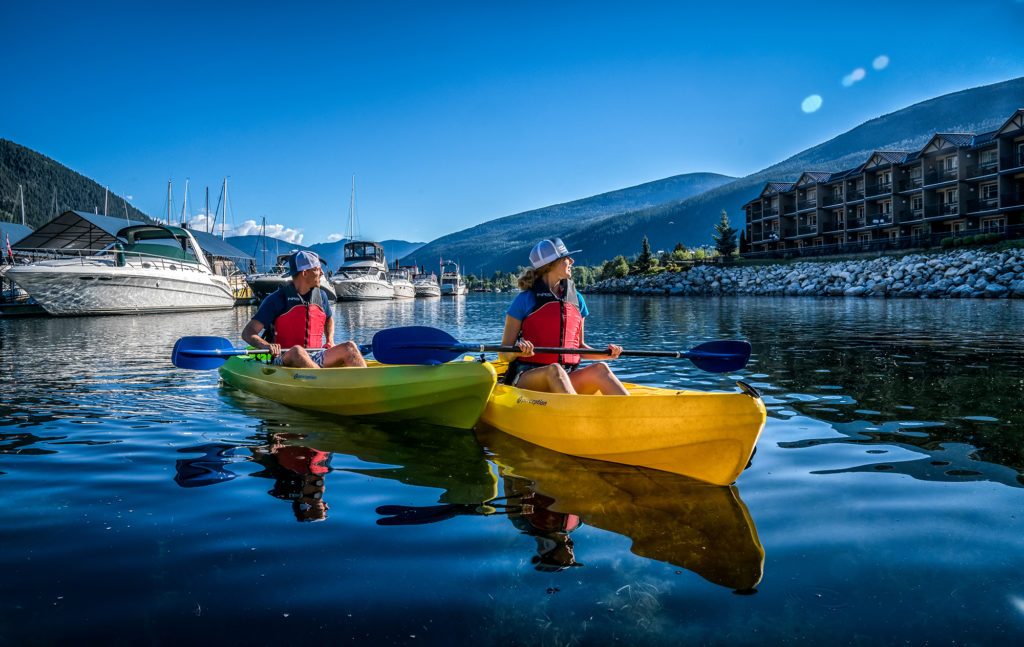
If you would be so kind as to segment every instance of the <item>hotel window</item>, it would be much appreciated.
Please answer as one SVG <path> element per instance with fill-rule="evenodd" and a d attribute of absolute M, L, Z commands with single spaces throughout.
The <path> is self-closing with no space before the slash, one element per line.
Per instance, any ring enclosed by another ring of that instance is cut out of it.
<path fill-rule="evenodd" d="M 980 188 L 980 192 L 982 200 L 989 201 L 995 201 L 998 197 L 998 192 L 997 183 L 992 183 L 982 185 Z"/>
<path fill-rule="evenodd" d="M 998 151 L 995 149 L 989 149 L 980 152 L 980 161 L 979 163 L 981 168 L 993 168 L 997 166 L 998 162 Z"/>
<path fill-rule="evenodd" d="M 920 165 L 916 165 L 910 168 L 909 175 L 912 180 L 920 180 L 922 177 L 922 169 Z"/>
<path fill-rule="evenodd" d="M 945 193 L 945 203 L 948 204 L 956 203 L 958 199 L 958 189 L 951 189 Z"/>
<path fill-rule="evenodd" d="M 891 215 L 892 211 L 892 203 L 890 200 L 886 200 L 881 203 L 881 213 L 884 215 Z"/>
<path fill-rule="evenodd" d="M 984 232 L 1003 231 L 1006 226 L 1006 217 L 997 217 L 999 218 L 994 218 L 983 221 L 982 225 Z"/>
<path fill-rule="evenodd" d="M 899 232 L 897 228 L 893 228 L 888 231 L 888 236 L 890 240 L 890 241 L 894 241 L 898 239 L 899 235 Z"/>
<path fill-rule="evenodd" d="M 885 171 L 879 175 L 879 184 L 891 184 L 891 171 Z"/>
<path fill-rule="evenodd" d="M 842 196 L 842 187 L 838 185 L 832 187 L 832 193 L 834 198 L 841 198 Z"/>
<path fill-rule="evenodd" d="M 955 172 L 958 167 L 958 159 L 955 155 L 944 158 L 943 163 L 944 168 L 948 172 Z"/>
<path fill-rule="evenodd" d="M 920 212 L 923 208 L 923 197 L 919 195 L 911 197 L 911 210 L 916 213 Z"/>
<path fill-rule="evenodd" d="M 962 221 L 957 221 L 959 222 L 952 223 L 951 230 L 952 228 L 952 233 L 961 233 L 966 231 L 966 222 Z"/>

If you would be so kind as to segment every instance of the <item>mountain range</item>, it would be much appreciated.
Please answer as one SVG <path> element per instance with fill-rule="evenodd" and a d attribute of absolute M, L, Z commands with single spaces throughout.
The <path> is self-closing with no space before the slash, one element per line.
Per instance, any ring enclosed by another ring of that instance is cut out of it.
<path fill-rule="evenodd" d="M 343 261 L 343 252 L 344 240 L 327 243 L 319 243 L 309 246 L 298 245 L 267 236 L 265 242 L 263 237 L 258 235 L 227 237 L 226 241 L 238 249 L 252 255 L 255 259 L 256 266 L 261 271 L 275 264 L 278 255 L 289 253 L 295 250 L 307 250 L 317 253 L 331 271 L 336 270 Z M 379 241 L 385 252 L 386 259 L 391 266 L 395 260 L 408 255 L 425 244 L 421 242 L 415 243 L 398 240 Z"/>
<path fill-rule="evenodd" d="M 742 230 L 744 219 L 742 206 L 757 196 L 767 181 L 795 181 L 803 171 L 836 171 L 858 167 L 876 150 L 918 151 L 937 132 L 983 133 L 998 128 L 1019 108 L 1024 107 L 1024 77 L 944 95 L 868 121 L 836 137 L 741 179 L 705 174 L 684 175 L 646 184 L 640 187 L 658 187 L 662 182 L 684 183 L 686 178 L 703 175 L 710 186 L 693 185 L 694 192 L 639 207 L 599 198 L 629 193 L 638 187 L 501 218 L 441 237 L 417 250 L 416 255 L 458 259 L 465 268 L 478 274 L 489 274 L 496 270 L 511 270 L 526 263 L 530 249 L 539 239 L 558 235 L 573 249 L 585 250 L 575 256 L 577 263 L 596 265 L 619 254 L 630 256 L 640 252 L 643 237 L 647 236 L 652 250 L 671 250 L 680 242 L 689 247 L 711 245 L 713 229 L 725 209 L 734 227 Z M 597 199 L 593 209 L 576 209 Z"/>
<path fill-rule="evenodd" d="M 647 237 L 653 250 L 671 250 L 678 242 L 692 248 L 712 244 L 712 230 L 724 209 L 737 229 L 743 228 L 742 205 L 756 197 L 767 181 L 794 181 L 803 171 L 836 171 L 858 167 L 876 150 L 916 151 L 936 133 L 983 133 L 999 127 L 1019 108 L 1024 107 L 1024 77 L 944 95 L 868 121 L 844 133 L 740 179 L 712 173 L 694 173 L 675 176 L 582 199 L 501 217 L 441 237 L 426 244 L 395 240 L 381 241 L 389 261 L 431 267 L 441 258 L 459 262 L 464 272 L 487 276 L 497 270 L 512 271 L 525 264 L 531 247 L 540 239 L 557 236 L 582 253 L 575 255 L 578 263 L 597 265 L 620 254 L 630 257 L 640 252 L 642 238 Z M 103 186 L 28 148 L 0 138 L 0 221 L 20 222 L 19 184 L 23 186 L 27 224 L 35 229 L 66 209 L 101 211 L 106 198 L 108 214 L 144 221 L 153 221 L 119 196 L 106 195 Z M 269 265 L 274 255 L 296 249 L 309 249 L 320 254 L 332 270 L 341 264 L 343 241 L 301 247 L 271 238 L 266 246 Z M 263 260 L 258 235 L 228 238 L 236 247 Z"/>

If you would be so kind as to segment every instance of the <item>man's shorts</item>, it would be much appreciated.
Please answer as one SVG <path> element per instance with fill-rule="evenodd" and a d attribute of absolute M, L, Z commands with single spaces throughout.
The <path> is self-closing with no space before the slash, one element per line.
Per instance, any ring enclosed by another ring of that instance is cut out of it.
<path fill-rule="evenodd" d="M 317 366 L 322 368 L 324 359 L 325 350 L 321 350 L 309 353 L 311 360 L 318 365 Z M 272 365 L 282 366 L 282 360 L 284 353 L 283 351 L 281 354 L 274 358 L 271 362 Z"/>

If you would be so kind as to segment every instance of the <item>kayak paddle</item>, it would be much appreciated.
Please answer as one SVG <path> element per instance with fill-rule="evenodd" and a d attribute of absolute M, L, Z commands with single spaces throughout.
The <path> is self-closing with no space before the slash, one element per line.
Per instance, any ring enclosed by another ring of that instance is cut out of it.
<path fill-rule="evenodd" d="M 205 370 L 217 368 L 226 362 L 228 357 L 244 355 L 269 354 L 267 349 L 238 349 L 234 347 L 229 339 L 210 336 L 187 336 L 179 339 L 175 344 L 172 351 L 172 362 L 175 367 L 199 370 Z M 369 353 L 373 350 L 367 346 L 361 346 L 359 351 L 365 354 Z M 321 351 L 325 349 L 306 349 L 311 352 Z"/>
<path fill-rule="evenodd" d="M 518 352 L 519 346 L 509 346 L 462 343 L 443 330 L 422 326 L 411 326 L 381 330 L 373 336 L 373 354 L 376 360 L 385 364 L 428 364 L 450 362 L 465 353 L 482 352 Z M 619 356 L 687 358 L 697 367 L 708 372 L 724 373 L 741 369 L 747 365 L 751 352 L 750 342 L 727 340 L 702 343 L 688 351 L 623 350 Z M 536 353 L 548 353 L 594 355 L 609 355 L 606 349 L 551 347 L 534 347 Z"/>

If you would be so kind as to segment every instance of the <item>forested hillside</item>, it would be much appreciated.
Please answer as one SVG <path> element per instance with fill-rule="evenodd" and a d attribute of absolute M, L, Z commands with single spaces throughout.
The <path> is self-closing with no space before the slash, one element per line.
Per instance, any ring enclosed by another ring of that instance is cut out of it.
<path fill-rule="evenodd" d="M 35 151 L 5 139 L 0 139 L 0 221 L 21 223 L 21 206 L 18 187 L 20 183 L 23 187 L 26 224 L 34 229 L 69 209 L 103 214 L 105 188 L 92 180 Z M 146 221 L 152 220 L 117 195 L 109 194 L 107 198 L 107 215 L 121 217 L 127 215 L 128 219 Z"/>

